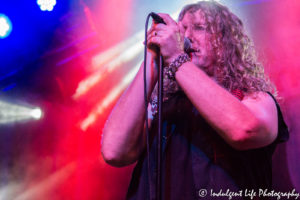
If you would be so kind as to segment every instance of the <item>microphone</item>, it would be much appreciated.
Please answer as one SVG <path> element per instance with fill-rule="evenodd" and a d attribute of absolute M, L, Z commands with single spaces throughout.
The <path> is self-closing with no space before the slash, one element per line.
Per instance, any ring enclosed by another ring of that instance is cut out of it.
<path fill-rule="evenodd" d="M 155 22 L 155 23 L 159 24 L 158 23 L 166 24 L 162 18 L 157 14 L 153 12 L 151 12 L 150 15 L 153 19 Z"/>
<path fill-rule="evenodd" d="M 184 38 L 184 51 L 187 53 L 193 52 L 193 49 L 191 47 L 191 42 L 189 38 L 185 37 Z"/>
<path fill-rule="evenodd" d="M 191 43 L 190 39 L 189 39 L 185 37 L 184 40 L 184 51 L 187 53 L 189 53 L 193 51 L 193 49 L 191 47 Z M 157 14 L 153 12 L 151 12 L 150 15 L 153 19 L 156 22 L 154 23 L 160 24 L 158 23 L 166 24 L 162 18 Z"/>

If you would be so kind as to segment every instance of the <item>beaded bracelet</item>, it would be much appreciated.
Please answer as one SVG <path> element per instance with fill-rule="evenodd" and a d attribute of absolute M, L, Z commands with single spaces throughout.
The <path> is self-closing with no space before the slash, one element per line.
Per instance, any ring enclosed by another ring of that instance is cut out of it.
<path fill-rule="evenodd" d="M 167 66 L 165 71 L 164 69 L 164 71 L 168 77 L 172 80 L 175 80 L 175 74 L 180 66 L 186 62 L 190 61 L 191 60 L 189 56 L 187 55 L 189 54 L 184 53 L 180 55 L 176 58 L 176 59 L 172 61 L 170 65 L 168 67 Z"/>

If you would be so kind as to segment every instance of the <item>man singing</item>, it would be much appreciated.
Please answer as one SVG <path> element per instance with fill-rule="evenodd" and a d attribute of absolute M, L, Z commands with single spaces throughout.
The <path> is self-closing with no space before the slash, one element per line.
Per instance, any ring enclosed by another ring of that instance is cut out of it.
<path fill-rule="evenodd" d="M 158 76 L 155 47 L 159 47 L 164 61 L 164 94 L 163 101 L 162 188 L 162 199 L 199 199 L 199 191 L 207 190 L 208 195 L 201 199 L 211 199 L 209 193 L 229 190 L 234 191 L 249 189 L 270 189 L 272 181 L 272 155 L 278 142 L 285 141 L 288 137 L 288 132 L 280 110 L 274 97 L 276 90 L 265 76 L 263 66 L 257 61 L 251 41 L 245 33 L 241 20 L 224 6 L 214 1 L 202 1 L 184 7 L 179 16 L 177 23 L 168 14 L 159 14 L 166 24 L 153 24 L 148 33 L 147 88 L 152 114 L 150 133 L 151 138 L 149 159 L 146 153 L 146 137 L 144 125 L 145 116 L 143 86 L 143 64 L 134 80 L 122 96 L 112 112 L 103 130 L 102 153 L 106 162 L 114 166 L 125 166 L 138 161 L 134 171 L 126 199 L 155 199 L 156 150 L 157 124 L 156 106 L 157 98 L 155 90 Z M 190 40 L 190 48 L 188 52 L 184 52 L 184 37 Z M 150 168 L 148 173 L 148 163 Z"/>

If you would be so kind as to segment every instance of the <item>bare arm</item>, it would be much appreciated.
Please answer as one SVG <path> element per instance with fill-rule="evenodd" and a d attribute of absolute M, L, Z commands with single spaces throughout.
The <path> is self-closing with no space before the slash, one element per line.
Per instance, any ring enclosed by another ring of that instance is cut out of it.
<path fill-rule="evenodd" d="M 143 134 L 145 116 L 144 99 L 144 94 L 143 63 L 134 80 L 124 93 L 114 108 L 107 121 L 103 130 L 103 134 L 101 150 L 104 160 L 109 164 L 116 166 L 123 166 L 128 165 L 136 161 L 145 147 L 145 134 Z M 148 53 L 147 74 L 147 85 L 148 97 L 149 97 L 154 87 L 157 77 L 157 73 L 154 60 L 152 57 L 151 53 Z"/>
<path fill-rule="evenodd" d="M 176 80 L 200 113 L 207 121 L 219 134 L 226 142 L 236 149 L 241 150 L 263 147 L 274 141 L 277 135 L 277 112 L 275 104 L 272 98 L 267 93 L 258 93 L 255 98 L 252 96 L 246 96 L 242 102 L 237 99 L 226 90 L 220 86 L 195 65 L 189 62 L 180 67 L 176 74 Z"/>

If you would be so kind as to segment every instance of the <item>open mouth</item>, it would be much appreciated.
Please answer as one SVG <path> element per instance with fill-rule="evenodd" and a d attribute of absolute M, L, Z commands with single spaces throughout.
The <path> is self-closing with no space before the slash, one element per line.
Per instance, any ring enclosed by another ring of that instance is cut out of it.
<path fill-rule="evenodd" d="M 190 58 L 192 59 L 192 57 L 193 57 L 195 53 L 200 52 L 200 50 L 195 48 L 189 48 L 189 51 L 187 52 Z"/>
<path fill-rule="evenodd" d="M 200 52 L 200 50 L 196 48 L 189 48 L 188 51 L 190 53 L 196 52 Z"/>

